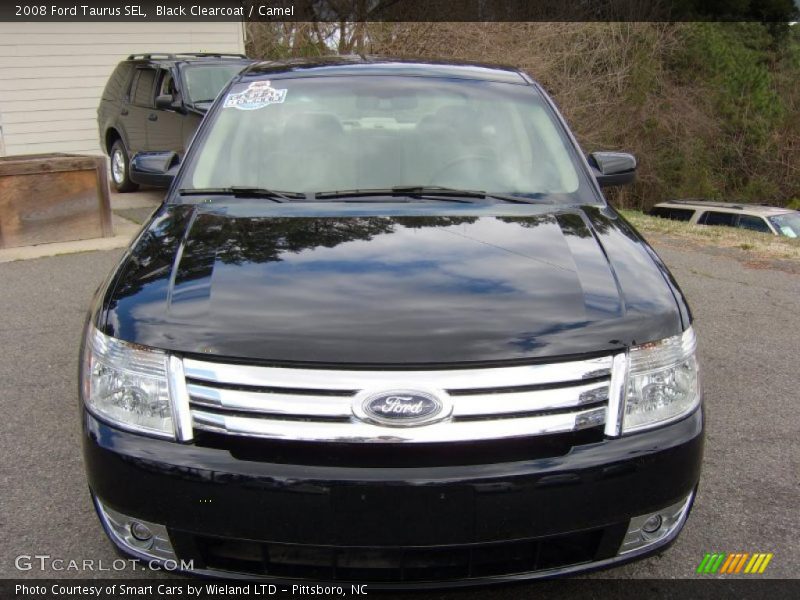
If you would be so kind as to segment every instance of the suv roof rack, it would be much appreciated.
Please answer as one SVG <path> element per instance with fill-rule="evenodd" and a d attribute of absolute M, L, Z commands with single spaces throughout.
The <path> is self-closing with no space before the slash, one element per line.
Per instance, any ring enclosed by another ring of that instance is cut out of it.
<path fill-rule="evenodd" d="M 157 59 L 172 60 L 176 60 L 182 57 L 212 57 L 221 58 L 225 57 L 242 58 L 247 58 L 246 54 L 236 53 L 199 52 L 164 53 L 166 52 L 150 52 L 152 53 L 134 54 L 130 54 L 127 59 L 128 60 L 144 59 L 145 60 Z"/>
<path fill-rule="evenodd" d="M 680 200 L 669 200 L 668 203 L 676 204 L 697 205 L 721 208 L 743 210 L 745 206 L 738 203 L 730 203 L 700 199 L 682 199 Z"/>

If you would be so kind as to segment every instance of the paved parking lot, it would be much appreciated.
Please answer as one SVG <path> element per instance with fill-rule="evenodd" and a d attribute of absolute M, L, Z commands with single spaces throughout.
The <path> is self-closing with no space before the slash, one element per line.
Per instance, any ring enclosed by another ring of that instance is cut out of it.
<path fill-rule="evenodd" d="M 775 553 L 765 576 L 793 578 L 800 560 L 800 522 L 797 518 L 800 464 L 798 401 L 798 357 L 800 329 L 800 273 L 795 265 L 747 262 L 735 253 L 693 249 L 664 239 L 654 243 L 687 294 L 696 316 L 709 419 L 704 472 L 695 509 L 681 538 L 666 555 L 594 575 L 615 578 L 691 578 L 705 551 Z M 15 557 L 22 554 L 46 554 L 67 559 L 112 561 L 115 556 L 91 509 L 81 463 L 76 382 L 78 341 L 90 296 L 121 253 L 114 250 L 0 264 L 0 379 L 2 383 L 0 431 L 0 490 L 0 577 L 16 577 Z M 118 573 L 45 572 L 29 571 L 25 577 L 150 576 L 129 571 Z M 532 595 L 527 586 L 512 586 L 480 592 L 480 597 L 510 598 Z"/>

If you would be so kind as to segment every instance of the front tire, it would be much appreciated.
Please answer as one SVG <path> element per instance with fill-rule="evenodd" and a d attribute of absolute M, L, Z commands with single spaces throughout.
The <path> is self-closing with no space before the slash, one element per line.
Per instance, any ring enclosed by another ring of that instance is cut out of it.
<path fill-rule="evenodd" d="M 110 156 L 111 166 L 111 177 L 113 185 L 116 191 L 122 193 L 136 191 L 139 187 L 139 185 L 130 180 L 130 164 L 128 152 L 122 140 L 118 139 L 114 143 L 111 148 Z"/>

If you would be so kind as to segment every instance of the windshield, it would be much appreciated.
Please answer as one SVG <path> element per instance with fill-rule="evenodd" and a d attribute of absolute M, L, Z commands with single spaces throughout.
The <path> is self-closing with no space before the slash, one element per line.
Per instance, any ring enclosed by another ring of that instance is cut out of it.
<path fill-rule="evenodd" d="M 234 85 L 215 110 L 187 164 L 178 187 L 186 190 L 243 186 L 312 194 L 344 190 L 383 190 L 400 187 L 431 186 L 525 196 L 549 196 L 555 201 L 575 203 L 579 194 L 593 202 L 565 137 L 542 98 L 531 86 L 492 82 L 422 77 L 373 76 L 327 77 L 251 81 Z"/>
<path fill-rule="evenodd" d="M 792 238 L 796 238 L 800 237 L 800 215 L 799 211 L 794 213 L 789 213 L 768 217 L 768 218 L 777 231 L 782 235 Z"/>
<path fill-rule="evenodd" d="M 186 92 L 189 103 L 196 103 L 213 102 L 219 92 L 237 74 L 246 66 L 241 63 L 223 63 L 221 64 L 213 64 L 189 66 L 184 69 L 184 77 L 186 85 Z"/>

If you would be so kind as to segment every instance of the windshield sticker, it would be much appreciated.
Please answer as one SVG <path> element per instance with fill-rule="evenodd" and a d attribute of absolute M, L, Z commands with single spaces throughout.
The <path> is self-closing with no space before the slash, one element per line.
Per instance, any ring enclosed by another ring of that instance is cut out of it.
<path fill-rule="evenodd" d="M 224 104 L 224 108 L 235 108 L 241 110 L 254 110 L 259 109 L 271 104 L 283 103 L 288 89 L 276 89 L 270 86 L 270 81 L 256 81 L 250 83 L 247 89 L 241 92 L 233 93 L 229 94 L 225 100 Z"/>
<path fill-rule="evenodd" d="M 782 233 L 786 236 L 792 238 L 796 238 L 797 236 L 791 227 L 783 226 L 781 228 Z"/>

